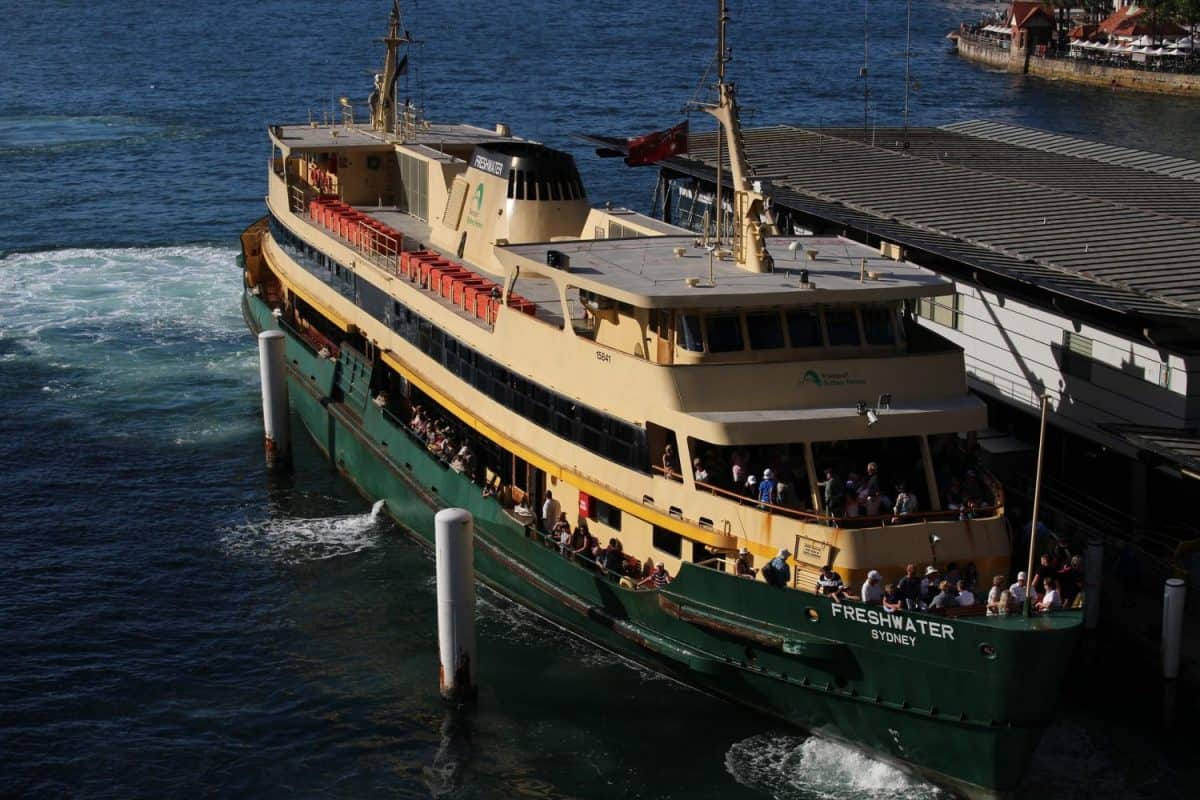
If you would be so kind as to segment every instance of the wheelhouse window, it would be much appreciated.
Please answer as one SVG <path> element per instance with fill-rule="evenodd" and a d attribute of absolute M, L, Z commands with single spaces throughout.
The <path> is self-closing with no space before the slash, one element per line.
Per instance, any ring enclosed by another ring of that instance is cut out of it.
<path fill-rule="evenodd" d="M 703 352 L 704 346 L 700 316 L 696 314 L 684 314 L 680 316 L 679 335 L 679 346 L 686 350 L 694 352 Z"/>
<path fill-rule="evenodd" d="M 857 346 L 861 343 L 858 326 L 857 316 L 854 310 L 828 310 L 825 314 L 830 346 Z"/>
<path fill-rule="evenodd" d="M 681 557 L 682 549 L 682 537 L 681 535 L 657 526 L 653 526 L 652 544 L 655 549 L 666 553 L 677 558 Z"/>
<path fill-rule="evenodd" d="M 786 347 L 782 325 L 778 312 L 764 312 L 746 314 L 746 322 L 751 348 L 755 350 L 776 349 Z"/>
<path fill-rule="evenodd" d="M 736 314 L 707 315 L 705 321 L 709 352 L 714 353 L 738 352 L 744 349 L 744 342 L 742 334 L 740 315 Z"/>
<path fill-rule="evenodd" d="M 792 348 L 815 347 L 820 347 L 823 343 L 821 324 L 818 312 L 814 311 L 791 311 L 786 314 L 787 327 L 790 343 Z"/>
<path fill-rule="evenodd" d="M 870 345 L 888 345 L 895 344 L 896 338 L 893 311 L 889 308 L 865 308 L 861 310 L 863 327 L 866 343 Z"/>

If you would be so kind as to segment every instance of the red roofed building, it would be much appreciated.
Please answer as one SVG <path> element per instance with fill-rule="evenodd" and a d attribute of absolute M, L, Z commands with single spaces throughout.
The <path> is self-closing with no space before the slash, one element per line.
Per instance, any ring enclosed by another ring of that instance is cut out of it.
<path fill-rule="evenodd" d="M 1007 18 L 1009 25 L 1012 29 L 1012 41 L 1010 53 L 1015 57 L 1023 57 L 1027 53 L 1040 45 L 1046 45 L 1051 42 L 1055 29 L 1054 11 L 1047 5 L 1039 2 L 1013 2 L 1010 7 Z"/>
<path fill-rule="evenodd" d="M 1124 41 L 1143 36 L 1174 38 L 1187 35 L 1188 31 L 1173 22 L 1163 19 L 1155 20 L 1148 9 L 1129 4 L 1118 9 L 1097 26 L 1094 36 Z"/>

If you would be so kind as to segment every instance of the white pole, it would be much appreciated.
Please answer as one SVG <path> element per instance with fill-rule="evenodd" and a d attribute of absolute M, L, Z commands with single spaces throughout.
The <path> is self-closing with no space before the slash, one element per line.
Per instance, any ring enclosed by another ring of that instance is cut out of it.
<path fill-rule="evenodd" d="M 1181 578 L 1171 578 L 1166 580 L 1163 601 L 1163 633 L 1162 650 L 1164 678 L 1172 680 L 1178 677 L 1180 664 L 1183 615 L 1186 597 L 1186 584 Z"/>
<path fill-rule="evenodd" d="M 457 701 L 474 699 L 476 692 L 476 639 L 474 625 L 475 602 L 473 552 L 473 517 L 465 509 L 451 508 L 439 511 L 435 517 L 435 540 L 440 670 L 440 690 L 444 698 Z"/>
<path fill-rule="evenodd" d="M 1030 539 L 1027 570 L 1026 595 L 1023 605 L 1023 616 L 1029 617 L 1031 613 L 1033 590 L 1034 560 L 1037 538 L 1037 533 L 1042 477 L 1044 443 L 1048 404 L 1048 395 L 1042 395 L 1040 402 L 1040 428 L 1036 467 L 1035 487 L 1031 522 Z"/>
<path fill-rule="evenodd" d="M 267 467 L 273 470 L 286 470 L 291 468 L 291 444 L 288 394 L 286 376 L 285 334 L 277 329 L 261 332 L 258 337 L 259 347 L 261 385 L 265 438 L 264 442 Z"/>
<path fill-rule="evenodd" d="M 1103 565 L 1103 540 L 1100 537 L 1089 539 L 1085 554 L 1085 579 L 1084 610 L 1085 628 L 1089 630 L 1096 630 L 1100 610 L 1101 594 L 1101 577 Z"/>

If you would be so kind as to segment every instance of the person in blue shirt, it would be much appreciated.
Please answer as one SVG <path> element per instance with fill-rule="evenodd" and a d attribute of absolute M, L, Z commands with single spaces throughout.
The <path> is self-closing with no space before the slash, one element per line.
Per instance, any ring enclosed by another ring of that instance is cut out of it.
<path fill-rule="evenodd" d="M 758 484 L 758 492 L 759 502 L 763 504 L 774 504 L 774 493 L 776 485 L 772 470 L 768 468 L 764 470 L 762 479 Z"/>
<path fill-rule="evenodd" d="M 786 587 L 790 582 L 790 567 L 787 562 L 791 554 L 787 548 L 783 548 L 762 570 L 763 577 L 769 584 L 781 588 Z"/>

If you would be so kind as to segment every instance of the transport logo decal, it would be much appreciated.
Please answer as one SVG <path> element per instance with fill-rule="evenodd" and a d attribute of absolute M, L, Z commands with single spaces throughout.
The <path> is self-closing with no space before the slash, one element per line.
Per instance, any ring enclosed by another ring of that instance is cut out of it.
<path fill-rule="evenodd" d="M 482 182 L 478 184 L 475 193 L 475 211 L 480 211 L 483 203 L 484 184 Z"/>
<path fill-rule="evenodd" d="M 801 383 L 802 385 L 809 382 L 810 380 L 819 387 L 822 386 L 822 380 L 819 374 L 815 371 L 810 369 L 805 371 Z"/>

